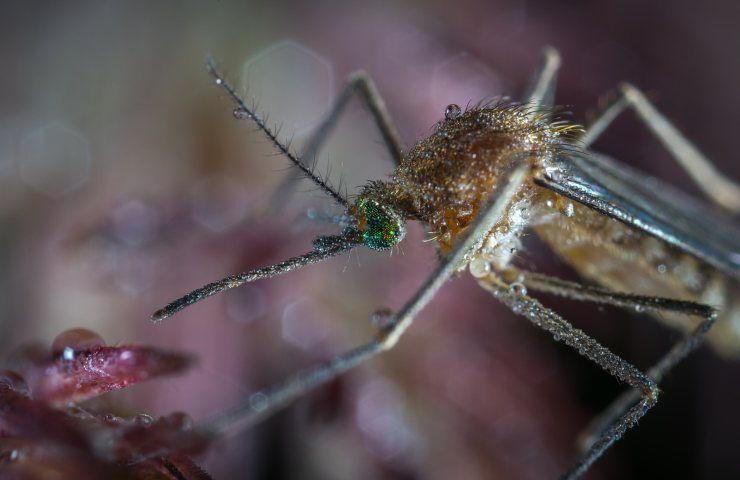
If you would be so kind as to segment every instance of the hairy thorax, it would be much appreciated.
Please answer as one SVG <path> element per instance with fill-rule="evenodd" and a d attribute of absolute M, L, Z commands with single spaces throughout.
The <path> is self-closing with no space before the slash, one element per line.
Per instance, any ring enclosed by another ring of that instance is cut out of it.
<path fill-rule="evenodd" d="M 447 118 L 438 124 L 434 133 L 418 143 L 406 154 L 389 182 L 371 186 L 376 196 L 381 196 L 384 201 L 393 203 L 406 217 L 424 221 L 429 227 L 430 233 L 437 242 L 442 256 L 448 253 L 462 231 L 469 226 L 504 174 L 514 162 L 534 161 L 556 155 L 565 138 L 578 128 L 565 122 L 552 121 L 550 111 L 533 111 L 522 105 L 499 104 L 470 110 Z M 526 205 L 531 194 L 531 186 L 520 191 L 505 219 L 494 229 L 513 233 L 526 223 Z"/>

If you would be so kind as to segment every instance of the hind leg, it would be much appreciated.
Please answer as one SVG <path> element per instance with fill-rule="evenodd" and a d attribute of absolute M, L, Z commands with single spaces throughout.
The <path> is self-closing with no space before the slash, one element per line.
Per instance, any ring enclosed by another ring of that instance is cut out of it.
<path fill-rule="evenodd" d="M 658 312 L 673 312 L 701 318 L 701 322 L 672 347 L 657 363 L 647 370 L 646 374 L 658 384 L 669 371 L 699 346 L 704 336 L 716 320 L 717 311 L 709 306 L 687 301 L 614 292 L 607 289 L 579 284 L 540 274 L 512 268 L 503 273 L 507 281 L 518 281 L 530 289 L 553 294 L 576 300 L 616 306 L 633 310 L 637 309 Z M 639 393 L 633 389 L 622 394 L 589 424 L 581 436 L 580 444 L 582 451 L 588 450 L 605 430 L 639 401 Z"/>

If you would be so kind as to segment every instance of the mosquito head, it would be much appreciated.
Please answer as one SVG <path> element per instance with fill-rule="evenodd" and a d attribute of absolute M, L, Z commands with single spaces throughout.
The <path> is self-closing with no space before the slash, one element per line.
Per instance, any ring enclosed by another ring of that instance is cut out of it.
<path fill-rule="evenodd" d="M 350 209 L 350 213 L 357 219 L 357 229 L 362 239 L 362 243 L 373 250 L 385 250 L 394 246 L 402 240 L 407 232 L 404 218 L 391 207 L 368 196 L 361 195 Z"/>

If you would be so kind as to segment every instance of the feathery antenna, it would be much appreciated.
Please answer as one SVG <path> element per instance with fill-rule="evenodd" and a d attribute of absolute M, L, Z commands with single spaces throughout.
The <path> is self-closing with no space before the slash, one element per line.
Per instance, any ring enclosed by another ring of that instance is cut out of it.
<path fill-rule="evenodd" d="M 215 80 L 216 84 L 221 86 L 228 94 L 236 104 L 235 115 L 239 118 L 251 118 L 258 127 L 281 153 L 285 155 L 301 172 L 318 186 L 322 191 L 330 196 L 340 205 L 346 209 L 349 205 L 347 199 L 336 190 L 329 185 L 327 181 L 318 176 L 295 155 L 290 150 L 288 145 L 282 143 L 277 137 L 277 133 L 268 127 L 264 118 L 257 115 L 253 108 L 249 108 L 241 97 L 237 94 L 235 90 L 226 80 L 216 68 L 212 57 L 206 57 L 206 67 L 209 73 Z"/>

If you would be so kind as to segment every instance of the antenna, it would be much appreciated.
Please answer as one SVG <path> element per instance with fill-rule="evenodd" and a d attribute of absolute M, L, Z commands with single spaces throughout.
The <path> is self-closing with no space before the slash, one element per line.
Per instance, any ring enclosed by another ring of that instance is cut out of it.
<path fill-rule="evenodd" d="M 284 144 L 277 138 L 277 134 L 266 124 L 264 119 L 257 114 L 253 108 L 249 108 L 244 101 L 216 68 L 213 60 L 210 56 L 206 58 L 206 67 L 208 72 L 215 80 L 216 84 L 221 86 L 229 95 L 237 106 L 234 113 L 237 118 L 251 118 L 257 126 L 265 135 L 275 147 L 279 151 L 283 154 L 308 178 L 312 181 L 325 193 L 331 197 L 344 208 L 348 208 L 349 204 L 348 200 L 332 187 L 328 182 L 317 175 L 294 154 L 290 150 L 288 146 Z"/>

